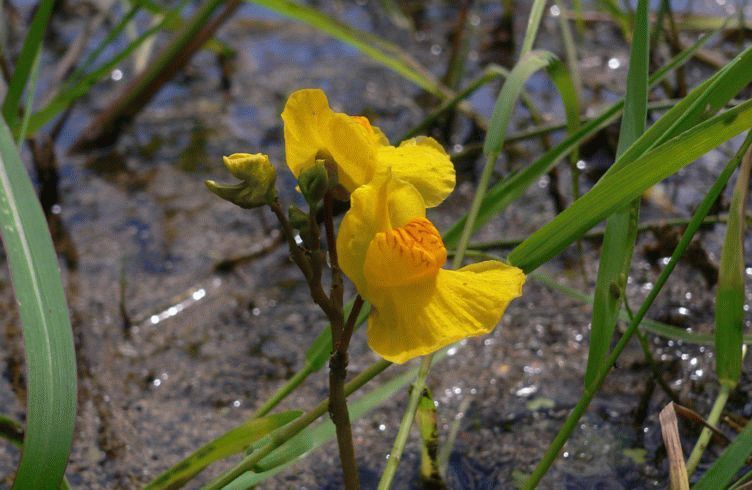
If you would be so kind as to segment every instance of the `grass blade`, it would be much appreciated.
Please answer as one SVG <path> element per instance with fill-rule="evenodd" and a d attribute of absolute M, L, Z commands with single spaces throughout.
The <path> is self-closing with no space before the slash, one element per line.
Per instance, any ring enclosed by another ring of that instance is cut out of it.
<path fill-rule="evenodd" d="M 335 38 L 353 47 L 434 95 L 443 98 L 448 95 L 450 91 L 441 85 L 433 74 L 407 54 L 404 49 L 370 33 L 358 30 L 330 17 L 314 8 L 303 5 L 291 0 L 246 0 L 247 2 L 259 5 L 281 15 L 304 23 Z"/>
<path fill-rule="evenodd" d="M 2 114 L 11 130 L 15 130 L 18 123 L 18 111 L 23 93 L 32 70 L 34 61 L 41 50 L 45 32 L 55 4 L 54 0 L 41 1 L 33 18 L 27 35 L 16 63 L 2 106 Z"/>
<path fill-rule="evenodd" d="M 745 278 L 744 235 L 746 202 L 752 164 L 752 157 L 748 154 L 740 168 L 731 202 L 725 239 L 720 260 L 718 284 L 715 307 L 715 319 L 716 373 L 721 384 L 732 390 L 739 381 L 742 369 L 745 290 Z"/>
<path fill-rule="evenodd" d="M 586 386 L 590 386 L 607 355 L 620 310 L 636 238 L 640 203 L 638 198 L 623 209 L 619 210 L 608 218 L 601 251 L 593 305 L 588 361 L 584 379 Z M 617 159 L 638 139 L 645 129 L 647 109 L 649 50 L 648 9 L 647 0 L 640 0 L 637 8 L 627 82 L 624 111 L 622 119 L 616 156 Z"/>
<path fill-rule="evenodd" d="M 493 186 L 488 192 L 479 210 L 475 225 L 475 229 L 489 221 L 492 217 L 504 210 L 509 204 L 517 199 L 544 174 L 563 158 L 576 149 L 585 140 L 618 117 L 624 106 L 625 101 L 621 100 L 607 109 L 599 116 L 585 124 L 576 132 L 569 136 L 529 166 Z M 650 78 L 650 87 L 655 86 L 669 73 L 689 60 L 693 54 L 709 40 L 712 35 L 708 34 L 700 39 L 688 49 L 680 53 Z M 449 247 L 457 244 L 468 217 L 465 216 L 452 225 L 443 237 L 445 242 Z"/>
<path fill-rule="evenodd" d="M 531 51 L 535 40 L 536 39 L 538 30 L 546 2 L 545 0 L 535 0 L 531 8 L 530 14 L 528 18 L 528 22 L 520 54 L 520 60 Z"/>
<path fill-rule="evenodd" d="M 721 488 L 725 488 L 733 481 L 734 477 L 747 463 L 747 459 L 752 453 L 752 423 L 748 423 L 744 429 L 724 451 L 720 456 L 693 487 L 694 490 L 711 490 Z"/>
<path fill-rule="evenodd" d="M 253 443 L 270 432 L 290 422 L 301 415 L 302 411 L 287 411 L 266 417 L 253 419 L 247 421 L 206 444 L 150 482 L 144 489 L 169 488 L 179 488 L 214 462 L 242 452 Z"/>
<path fill-rule="evenodd" d="M 71 447 L 76 413 L 76 365 L 72 332 L 57 260 L 45 218 L 32 185 L 14 143 L 12 135 L 4 120 L 0 119 L 0 227 L 22 322 L 26 357 L 28 397 L 24 446 L 14 488 L 57 488 L 62 480 Z"/>
<path fill-rule="evenodd" d="M 752 99 L 700 124 L 624 166 L 621 170 L 605 176 L 590 191 L 551 221 L 535 232 L 509 254 L 509 262 L 526 271 L 533 270 L 556 255 L 600 221 L 639 196 L 648 188 L 674 173 L 714 148 L 752 126 Z"/>

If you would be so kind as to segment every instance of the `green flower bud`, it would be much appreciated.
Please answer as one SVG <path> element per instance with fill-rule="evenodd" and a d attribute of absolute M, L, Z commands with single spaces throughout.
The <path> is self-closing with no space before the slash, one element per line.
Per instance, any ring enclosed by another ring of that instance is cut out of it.
<path fill-rule="evenodd" d="M 302 170 L 298 177 L 298 182 L 300 190 L 309 205 L 313 205 L 322 200 L 329 188 L 329 178 L 325 163 L 325 161 L 316 159 L 315 163 Z"/>
<path fill-rule="evenodd" d="M 264 154 L 235 153 L 229 156 L 222 157 L 225 165 L 232 175 L 243 182 L 231 185 L 219 184 L 210 180 L 206 181 L 206 186 L 214 193 L 220 197 L 241 207 L 248 209 L 270 204 L 276 199 L 277 195 L 275 186 L 276 178 L 276 170 L 269 160 L 268 156 Z"/>

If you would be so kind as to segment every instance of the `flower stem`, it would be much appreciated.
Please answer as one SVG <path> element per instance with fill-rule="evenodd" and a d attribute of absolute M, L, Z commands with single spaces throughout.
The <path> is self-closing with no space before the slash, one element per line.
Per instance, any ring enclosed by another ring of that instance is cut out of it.
<path fill-rule="evenodd" d="M 360 488 L 354 447 L 352 437 L 352 432 L 345 392 L 345 381 L 347 376 L 348 354 L 349 343 L 354 329 L 354 325 L 364 302 L 360 296 L 357 297 L 346 323 L 343 320 L 343 299 L 344 289 L 342 273 L 339 268 L 333 220 L 333 205 L 331 193 L 327 192 L 324 198 L 324 221 L 331 272 L 331 282 L 329 298 L 333 308 L 337 312 L 337 318 L 330 318 L 332 333 L 332 354 L 330 358 L 330 364 L 329 381 L 330 385 L 329 408 L 330 417 L 335 425 L 340 459 L 346 489 L 355 490 Z"/>

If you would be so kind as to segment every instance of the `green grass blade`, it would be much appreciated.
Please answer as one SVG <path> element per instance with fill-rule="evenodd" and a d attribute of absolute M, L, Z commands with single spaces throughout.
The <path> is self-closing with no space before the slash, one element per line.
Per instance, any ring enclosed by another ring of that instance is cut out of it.
<path fill-rule="evenodd" d="M 509 262 L 527 271 L 533 270 L 556 255 L 596 224 L 637 197 L 648 188 L 679 170 L 712 149 L 752 126 L 752 100 L 749 100 L 694 127 L 630 163 L 618 171 L 606 176 L 586 194 L 551 221 L 529 237 L 509 254 Z"/>
<path fill-rule="evenodd" d="M 372 34 L 356 29 L 328 16 L 314 8 L 303 5 L 291 0 L 246 0 L 247 2 L 259 5 L 286 17 L 302 22 L 339 40 L 354 47 L 363 53 L 409 80 L 430 93 L 443 98 L 448 92 L 447 88 L 442 86 L 433 74 L 411 57 L 400 47 Z"/>
<path fill-rule="evenodd" d="M 750 455 L 752 455 L 752 423 L 748 423 L 744 429 L 724 451 L 721 455 L 703 475 L 699 481 L 693 486 L 693 490 L 712 490 L 722 488 L 726 488 L 733 480 L 736 474 L 745 466 Z"/>
<path fill-rule="evenodd" d="M 745 291 L 745 271 L 744 242 L 745 212 L 752 160 L 748 155 L 740 168 L 729 211 L 729 218 L 720 261 L 715 308 L 715 345 L 716 373 L 721 384 L 732 390 L 738 384 L 741 375 L 743 358 L 742 353 L 743 339 Z"/>
<path fill-rule="evenodd" d="M 622 111 L 624 103 L 623 99 L 607 109 L 600 115 L 582 126 L 577 132 L 569 136 L 529 166 L 493 186 L 488 192 L 482 204 L 475 224 L 476 228 L 486 223 L 494 216 L 505 209 L 509 204 L 523 195 L 526 190 L 563 158 L 576 149 L 582 142 L 613 121 Z M 650 77 L 650 87 L 657 85 L 666 75 L 689 60 L 693 54 L 711 38 L 713 34 L 707 34 L 690 47 L 680 53 L 654 74 Z M 445 242 L 449 247 L 457 244 L 468 217 L 463 217 L 450 227 L 443 237 Z"/>
<path fill-rule="evenodd" d="M 618 211 L 608 218 L 602 246 L 594 296 L 588 359 L 584 380 L 587 387 L 591 385 L 606 358 L 619 314 L 636 238 L 640 203 L 638 198 L 625 208 Z M 647 110 L 649 51 L 648 9 L 647 0 L 641 0 L 638 4 L 634 26 L 633 40 L 630 57 L 624 111 L 622 119 L 616 156 L 617 158 L 638 139 L 645 129 Z"/>
<path fill-rule="evenodd" d="M 273 467 L 267 463 L 272 460 L 263 459 L 261 463 L 265 469 L 258 473 L 247 472 L 225 488 L 230 489 L 245 489 L 259 484 L 290 466 L 310 452 L 333 440 L 336 434 L 334 424 L 329 419 L 291 439 L 276 451 L 282 450 L 286 446 L 290 448 L 306 446 L 296 439 L 308 438 L 311 445 L 309 449 L 299 452 L 296 459 L 289 459 L 281 465 Z M 417 373 L 417 367 L 396 377 L 365 394 L 357 400 L 348 404 L 349 411 L 351 420 L 356 420 L 385 402 L 410 383 L 415 377 Z M 292 456 L 291 452 L 288 456 Z"/>
<path fill-rule="evenodd" d="M 26 96 L 25 109 L 18 133 L 17 140 L 17 146 L 20 148 L 26 136 L 30 118 L 32 112 L 40 65 L 41 52 L 37 52 L 36 56 L 32 64 L 32 68 Z"/>
<path fill-rule="evenodd" d="M 189 0 L 181 0 L 179 4 L 166 15 L 159 23 L 143 32 L 139 37 L 135 39 L 122 50 L 111 58 L 86 75 L 80 76 L 76 79 L 73 85 L 60 92 L 43 108 L 32 115 L 29 121 L 28 133 L 33 134 L 45 124 L 68 108 L 74 101 L 88 93 L 94 84 L 107 75 L 134 51 L 146 41 L 176 19 Z"/>
<path fill-rule="evenodd" d="M 18 111 L 23 93 L 32 70 L 34 61 L 40 51 L 44 38 L 44 34 L 55 4 L 54 0 L 41 1 L 30 24 L 28 33 L 18 57 L 2 106 L 2 114 L 11 129 L 15 130 L 18 123 Z"/>
<path fill-rule="evenodd" d="M 150 482 L 145 488 L 149 489 L 166 488 L 179 488 L 214 462 L 242 452 L 254 442 L 274 430 L 288 423 L 301 415 L 302 411 L 287 411 L 265 417 L 249 420 L 206 444 Z"/>
<path fill-rule="evenodd" d="M 574 89 L 569 73 L 559 59 L 550 52 L 537 50 L 528 53 L 517 63 L 507 78 L 498 95 L 483 147 L 483 151 L 486 156 L 486 162 L 477 186 L 467 219 L 458 243 L 453 265 L 456 269 L 460 265 L 466 248 L 475 226 L 475 221 L 487 191 L 496 161 L 503 147 L 511 117 L 527 80 L 538 70 L 546 68 L 565 102 L 568 121 L 572 124 L 579 124 L 577 98 L 572 96 Z"/>
<path fill-rule="evenodd" d="M 32 185 L 14 143 L 12 135 L 4 120 L 0 119 L 0 218 L 0 228 L 22 322 L 27 371 L 27 408 L 24 446 L 14 488 L 57 488 L 62 480 L 71 447 L 76 413 L 76 365 L 72 332 L 57 260 L 45 218 Z"/>
<path fill-rule="evenodd" d="M 655 281 L 654 287 L 650 291 L 638 310 L 631 320 L 627 329 L 610 353 L 592 388 L 585 387 L 579 401 L 571 411 L 552 443 L 548 446 L 544 455 L 526 482 L 521 487 L 525 489 L 531 489 L 535 488 L 548 470 L 577 426 L 580 419 L 587 409 L 593 398 L 604 382 L 611 368 L 621 354 L 667 281 L 712 207 L 722 192 L 731 176 L 752 142 L 752 132 L 748 132 L 747 136 L 734 157 L 729 161 L 711 187 L 695 211 L 691 220 L 674 250 L 668 262 Z"/>
<path fill-rule="evenodd" d="M 532 50 L 535 39 L 536 39 L 538 30 L 545 6 L 546 2 L 545 0 L 535 0 L 531 8 L 530 14 L 528 18 L 528 22 L 520 54 L 520 60 Z"/>

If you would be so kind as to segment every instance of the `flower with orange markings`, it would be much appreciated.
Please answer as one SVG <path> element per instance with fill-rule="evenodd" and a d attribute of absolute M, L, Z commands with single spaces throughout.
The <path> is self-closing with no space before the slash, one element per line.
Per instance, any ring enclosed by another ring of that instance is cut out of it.
<path fill-rule="evenodd" d="M 388 168 L 377 173 L 371 182 L 356 189 L 351 196 L 351 207 L 341 224 L 337 240 L 337 249 L 342 270 L 352 280 L 358 291 L 373 307 L 368 324 L 368 341 L 371 348 L 382 357 L 393 362 L 402 363 L 415 357 L 428 354 L 463 338 L 484 334 L 494 330 L 511 300 L 520 296 L 525 277 L 521 270 L 498 261 L 487 261 L 467 266 L 455 271 L 442 269 L 447 259 L 447 252 L 437 228 L 425 217 L 426 206 L 424 196 L 410 183 L 400 178 Z"/>

